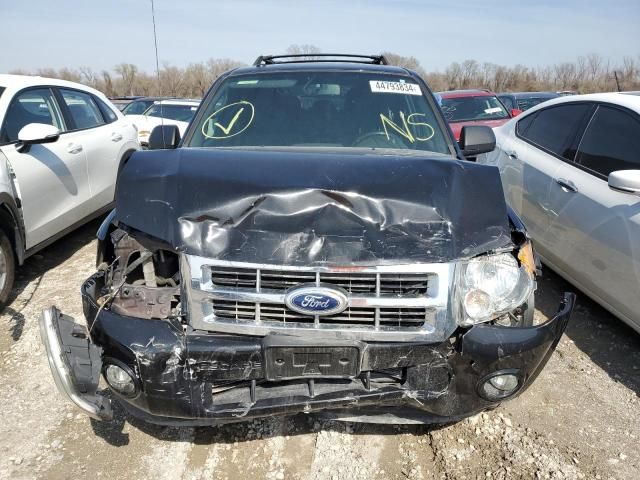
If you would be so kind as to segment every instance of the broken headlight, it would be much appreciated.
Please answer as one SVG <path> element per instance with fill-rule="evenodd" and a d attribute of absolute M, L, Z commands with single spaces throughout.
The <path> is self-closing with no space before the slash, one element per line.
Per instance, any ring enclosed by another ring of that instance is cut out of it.
<path fill-rule="evenodd" d="M 519 265 L 518 261 L 512 254 L 502 253 L 504 254 L 488 255 L 475 258 L 462 265 L 462 269 L 459 279 L 459 290 L 461 294 L 462 314 L 459 318 L 459 325 L 467 326 L 492 320 L 498 316 L 511 311 L 523 304 L 534 290 L 534 280 L 529 268 L 525 265 Z"/>

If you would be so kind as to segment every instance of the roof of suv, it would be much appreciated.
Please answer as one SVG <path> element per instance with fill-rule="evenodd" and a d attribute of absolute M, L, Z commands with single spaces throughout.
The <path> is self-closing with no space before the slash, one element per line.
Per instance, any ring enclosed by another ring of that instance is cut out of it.
<path fill-rule="evenodd" d="M 155 101 L 154 105 L 170 105 L 191 106 L 198 106 L 201 102 L 201 100 L 195 99 L 183 99 L 175 98 L 173 99 L 166 99 Z"/>
<path fill-rule="evenodd" d="M 44 85 L 67 86 L 67 87 L 76 88 L 81 87 L 88 90 L 95 90 L 85 85 L 74 82 L 63 80 L 38 76 L 28 75 L 0 74 L 0 86 L 10 88 L 21 88 L 33 86 Z"/>
<path fill-rule="evenodd" d="M 443 98 L 455 98 L 466 97 L 489 96 L 496 96 L 496 94 L 490 90 L 472 89 L 466 90 L 456 90 L 436 92 Z"/>
<path fill-rule="evenodd" d="M 261 73 L 279 71 L 290 71 L 294 70 L 305 71 L 337 71 L 341 70 L 346 71 L 359 71 L 375 73 L 396 74 L 402 74 L 406 75 L 409 71 L 404 68 L 396 66 L 367 63 L 349 62 L 335 62 L 317 61 L 319 62 L 289 63 L 276 63 L 256 66 L 240 67 L 232 71 L 232 75 L 241 74 Z"/>
<path fill-rule="evenodd" d="M 0 87 L 3 87 L 10 91 L 17 91 L 25 88 L 43 85 L 47 86 L 66 87 L 72 89 L 79 89 L 93 94 L 106 100 L 107 98 L 103 93 L 93 88 L 83 84 L 75 82 L 57 79 L 38 76 L 28 75 L 0 74 Z"/>
<path fill-rule="evenodd" d="M 534 91 L 532 92 L 501 92 L 496 95 L 503 96 L 512 96 L 515 98 L 530 98 L 534 97 L 541 98 L 546 97 L 551 98 L 555 98 L 560 95 L 554 92 L 542 91 Z"/>

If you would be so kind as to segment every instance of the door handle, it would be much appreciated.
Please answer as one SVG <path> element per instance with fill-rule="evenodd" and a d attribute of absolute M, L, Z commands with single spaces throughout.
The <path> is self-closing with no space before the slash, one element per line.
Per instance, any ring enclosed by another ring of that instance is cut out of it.
<path fill-rule="evenodd" d="M 114 132 L 113 134 L 112 132 L 111 139 L 114 143 L 115 142 L 121 141 L 123 137 L 121 134 Z"/>
<path fill-rule="evenodd" d="M 506 152 L 507 156 L 511 159 L 516 160 L 518 159 L 518 157 L 515 151 L 508 151 L 510 152 Z"/>
<path fill-rule="evenodd" d="M 73 154 L 77 154 L 81 152 L 82 152 L 83 148 L 82 145 L 72 143 L 67 146 L 67 149 L 68 153 Z"/>
<path fill-rule="evenodd" d="M 557 178 L 556 180 L 555 178 L 556 183 L 566 192 L 576 193 L 578 190 L 576 186 L 572 181 L 561 178 Z"/>

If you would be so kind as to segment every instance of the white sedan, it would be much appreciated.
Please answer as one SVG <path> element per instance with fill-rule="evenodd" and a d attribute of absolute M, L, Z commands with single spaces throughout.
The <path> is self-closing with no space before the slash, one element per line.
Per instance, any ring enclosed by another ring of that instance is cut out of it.
<path fill-rule="evenodd" d="M 596 94 L 565 97 L 542 103 L 495 130 L 497 146 L 494 152 L 480 156 L 477 162 L 499 166 L 507 201 L 525 223 L 543 262 L 640 333 L 640 95 L 630 92 Z"/>
<path fill-rule="evenodd" d="M 112 208 L 117 175 L 121 167 L 139 147 L 135 126 L 118 111 L 101 92 L 76 83 L 34 76 L 0 75 L 0 305 L 6 301 L 11 291 L 16 263 L 20 265 L 28 257 L 77 226 Z"/>
<path fill-rule="evenodd" d="M 172 99 L 157 101 L 153 104 L 141 115 L 127 115 L 127 119 L 131 120 L 135 124 L 138 129 L 138 140 L 143 147 L 147 147 L 150 134 L 154 127 L 161 125 L 176 125 L 183 136 L 190 121 L 195 114 L 200 103 L 200 100 L 192 100 Z"/>

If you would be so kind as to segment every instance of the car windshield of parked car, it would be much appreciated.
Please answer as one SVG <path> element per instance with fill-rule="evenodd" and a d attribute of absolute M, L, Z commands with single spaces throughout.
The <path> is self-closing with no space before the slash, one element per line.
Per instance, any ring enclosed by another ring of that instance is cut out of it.
<path fill-rule="evenodd" d="M 366 72 L 311 72 L 305 71 L 231 76 L 212 95 L 185 145 L 193 147 L 258 147 L 262 146 L 309 147 L 346 147 L 409 149 L 451 154 L 449 144 L 438 122 L 433 103 L 429 102 L 418 83 L 412 77 Z"/>
<path fill-rule="evenodd" d="M 541 103 L 557 97 L 559 96 L 557 94 L 556 96 L 534 97 L 517 98 L 517 108 L 523 111 L 525 111 Z"/>
<path fill-rule="evenodd" d="M 145 111 L 143 115 L 162 118 L 185 122 L 189 122 L 193 117 L 197 110 L 197 106 L 193 105 L 158 104 L 154 104 Z"/>
<path fill-rule="evenodd" d="M 465 97 L 443 98 L 442 107 L 445 117 L 450 122 L 475 121 L 490 120 L 497 120 L 509 118 L 509 114 L 501 102 L 494 96 L 469 96 Z"/>
<path fill-rule="evenodd" d="M 135 101 L 125 105 L 122 110 L 123 114 L 128 115 L 139 115 L 144 113 L 147 108 L 154 102 L 147 99 L 147 101 Z"/>

